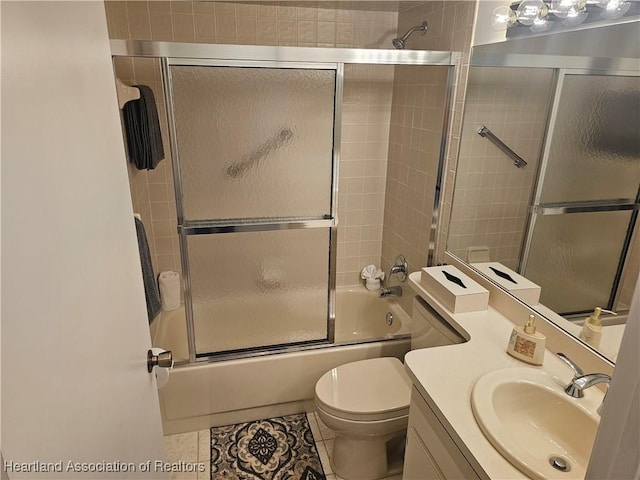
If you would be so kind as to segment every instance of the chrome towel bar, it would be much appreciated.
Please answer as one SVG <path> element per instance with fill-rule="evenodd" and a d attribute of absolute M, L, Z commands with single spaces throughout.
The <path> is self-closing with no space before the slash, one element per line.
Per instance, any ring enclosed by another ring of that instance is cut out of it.
<path fill-rule="evenodd" d="M 519 168 L 526 166 L 527 162 L 518 155 L 509 147 L 503 142 L 485 126 L 483 124 L 478 131 L 478 134 L 483 137 L 487 138 L 493 143 L 501 150 L 505 153 L 514 161 L 514 165 Z"/>

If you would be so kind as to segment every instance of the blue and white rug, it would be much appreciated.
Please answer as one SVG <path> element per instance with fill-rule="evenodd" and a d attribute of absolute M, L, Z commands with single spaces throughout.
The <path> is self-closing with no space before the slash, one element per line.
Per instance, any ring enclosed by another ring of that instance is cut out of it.
<path fill-rule="evenodd" d="M 227 426 L 211 428 L 211 480 L 326 480 L 310 428 L 305 414 L 296 414 L 269 419 Z"/>

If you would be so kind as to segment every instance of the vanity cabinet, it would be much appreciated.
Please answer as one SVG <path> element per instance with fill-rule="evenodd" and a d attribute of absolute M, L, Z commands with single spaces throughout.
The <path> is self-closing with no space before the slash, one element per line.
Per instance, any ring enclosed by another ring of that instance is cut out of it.
<path fill-rule="evenodd" d="M 449 479 L 474 480 L 488 477 L 478 475 L 470 463 L 457 446 L 414 385 L 412 389 L 403 476 L 403 480 L 422 480 Z"/>

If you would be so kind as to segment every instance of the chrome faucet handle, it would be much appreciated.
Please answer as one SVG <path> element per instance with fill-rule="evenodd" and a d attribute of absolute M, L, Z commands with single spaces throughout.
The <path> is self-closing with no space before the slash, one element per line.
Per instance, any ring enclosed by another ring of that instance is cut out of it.
<path fill-rule="evenodd" d="M 393 275 L 397 275 L 399 281 L 404 282 L 406 281 L 408 272 L 408 265 L 404 256 L 402 255 L 398 255 L 395 260 L 394 265 L 390 269 L 388 277 L 389 279 Z"/>
<path fill-rule="evenodd" d="M 574 378 L 577 377 L 584 375 L 584 371 L 574 362 L 567 356 L 563 353 L 560 352 L 556 354 L 558 358 L 562 360 L 564 362 L 573 370 L 574 374 Z"/>
<path fill-rule="evenodd" d="M 557 356 L 569 366 L 574 372 L 574 376 L 570 383 L 565 387 L 564 392 L 574 398 L 584 398 L 584 389 L 589 388 L 600 383 L 605 383 L 609 384 L 611 380 L 611 376 L 606 374 L 600 373 L 585 374 L 582 369 L 563 353 L 557 353 Z M 608 389 L 605 392 L 605 396 L 602 403 L 604 403 Z M 598 415 L 602 407 L 602 404 L 598 409 Z"/>
<path fill-rule="evenodd" d="M 576 379 L 584 375 L 584 371 L 574 362 L 567 356 L 564 353 L 558 352 L 557 357 L 569 366 L 573 370 L 574 374 L 573 378 L 565 387 L 564 391 L 569 395 L 574 398 L 583 398 L 584 396 L 583 388 L 579 385 L 575 383 Z"/>

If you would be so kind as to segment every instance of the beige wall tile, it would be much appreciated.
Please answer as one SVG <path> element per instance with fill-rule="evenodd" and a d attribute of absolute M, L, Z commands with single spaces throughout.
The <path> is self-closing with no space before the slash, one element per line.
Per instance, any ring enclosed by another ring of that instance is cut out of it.
<path fill-rule="evenodd" d="M 257 17 L 238 17 L 236 21 L 237 29 L 237 34 L 239 41 L 244 44 L 257 44 Z"/>
<path fill-rule="evenodd" d="M 299 20 L 297 23 L 297 34 L 298 42 L 305 43 L 315 43 L 317 39 L 317 22 L 308 20 Z"/>
<path fill-rule="evenodd" d="M 277 45 L 277 20 L 274 18 L 257 18 L 257 40 L 258 44 L 265 45 Z"/>
<path fill-rule="evenodd" d="M 236 16 L 236 4 L 232 3 L 220 2 L 215 2 L 215 16 Z"/>
<path fill-rule="evenodd" d="M 194 16 L 186 14 L 173 14 L 172 19 L 173 30 L 174 36 L 174 40 L 180 42 L 195 42 L 195 35 Z"/>
<path fill-rule="evenodd" d="M 295 43 L 297 39 L 297 25 L 295 20 L 289 19 L 281 19 L 279 18 L 277 22 L 277 39 L 279 43 L 284 42 L 288 42 Z"/>
<path fill-rule="evenodd" d="M 151 36 L 152 40 L 159 41 L 172 41 L 174 37 L 173 32 L 173 25 L 171 13 L 154 12 L 150 12 Z"/>
<path fill-rule="evenodd" d="M 129 34 L 128 21 L 126 5 L 124 1 L 105 1 L 105 10 L 107 19 L 109 38 L 116 39 L 129 39 Z"/>
<path fill-rule="evenodd" d="M 216 26 L 216 32 L 218 40 L 223 39 L 233 39 L 237 38 L 237 32 L 236 17 L 227 15 L 217 15 L 215 24 Z"/>
<path fill-rule="evenodd" d="M 131 36 L 137 39 L 144 40 L 151 40 L 151 27 L 148 6 L 146 1 L 130 1 L 125 3 L 128 23 L 128 29 Z"/>
<path fill-rule="evenodd" d="M 236 4 L 236 15 L 239 17 L 245 17 L 243 16 L 252 17 L 257 17 L 258 10 L 258 6 L 249 4 Z"/>
<path fill-rule="evenodd" d="M 216 38 L 215 17 L 212 15 L 200 15 L 198 14 L 194 16 L 194 20 L 195 38 L 196 42 L 201 42 L 205 43 L 209 42 L 214 43 Z"/>

